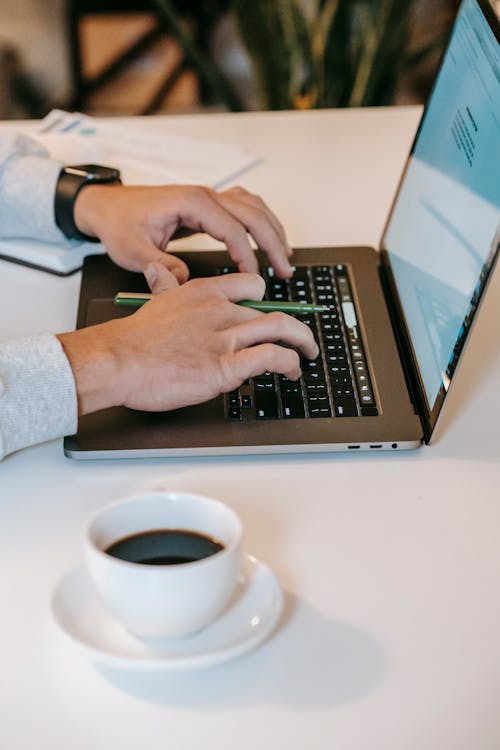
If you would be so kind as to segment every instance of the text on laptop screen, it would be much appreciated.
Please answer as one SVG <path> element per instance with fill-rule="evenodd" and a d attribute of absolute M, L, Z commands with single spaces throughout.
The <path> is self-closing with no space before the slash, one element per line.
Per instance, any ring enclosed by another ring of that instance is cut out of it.
<path fill-rule="evenodd" d="M 456 20 L 448 49 L 432 94 L 385 237 L 385 243 L 429 407 L 433 407 L 441 387 L 448 388 L 461 342 L 487 271 L 500 239 L 500 56 L 499 45 L 476 0 L 464 0 Z"/>

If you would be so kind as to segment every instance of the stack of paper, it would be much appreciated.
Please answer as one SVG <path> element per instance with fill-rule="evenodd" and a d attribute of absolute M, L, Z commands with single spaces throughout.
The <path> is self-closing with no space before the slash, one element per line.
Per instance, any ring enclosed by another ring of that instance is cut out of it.
<path fill-rule="evenodd" d="M 66 163 L 90 162 L 106 164 L 120 169 L 124 183 L 153 185 L 170 184 L 198 184 L 218 188 L 257 163 L 256 157 L 244 149 L 236 145 L 197 139 L 167 132 L 161 133 L 141 130 L 138 126 L 124 125 L 108 121 L 104 122 L 80 114 L 54 110 L 40 123 L 35 135 L 45 145 L 53 157 Z"/>

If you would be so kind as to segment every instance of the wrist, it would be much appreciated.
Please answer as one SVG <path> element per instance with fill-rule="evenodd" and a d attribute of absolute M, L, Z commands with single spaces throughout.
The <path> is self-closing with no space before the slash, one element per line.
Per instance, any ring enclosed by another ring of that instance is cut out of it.
<path fill-rule="evenodd" d="M 116 387 L 118 367 L 118 361 L 112 348 L 109 344 L 109 329 L 114 326 L 112 322 L 57 335 L 70 365 L 75 382 L 78 404 L 78 412 L 80 416 L 119 404 L 119 396 Z"/>
<path fill-rule="evenodd" d="M 105 226 L 107 210 L 109 207 L 109 202 L 113 197 L 117 189 L 117 185 L 100 185 L 86 184 L 79 192 L 76 198 L 73 211 L 74 221 L 78 231 L 85 235 L 97 238 L 102 240 L 102 227 Z"/>
<path fill-rule="evenodd" d="M 54 200 L 55 223 L 67 238 L 80 240 L 95 241 L 100 237 L 95 231 L 84 232 L 78 225 L 75 212 L 77 203 L 81 194 L 85 193 L 88 186 L 121 184 L 120 174 L 117 169 L 100 165 L 88 164 L 66 166 L 62 168 L 57 182 Z M 80 220 L 80 225 L 87 226 L 89 219 L 85 217 Z M 93 229 L 90 223 L 89 228 Z"/>

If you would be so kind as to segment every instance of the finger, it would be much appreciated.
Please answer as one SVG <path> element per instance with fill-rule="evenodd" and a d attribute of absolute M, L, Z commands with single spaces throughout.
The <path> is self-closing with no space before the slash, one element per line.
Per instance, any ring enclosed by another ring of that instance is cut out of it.
<path fill-rule="evenodd" d="M 179 283 L 175 275 L 161 263 L 149 263 L 144 271 L 144 275 L 153 294 L 158 294 L 163 291 L 174 288 L 179 286 Z"/>
<path fill-rule="evenodd" d="M 288 242 L 285 230 L 278 218 L 265 202 L 259 195 L 251 193 L 241 186 L 237 186 L 220 192 L 219 195 L 225 195 L 234 196 L 241 201 L 264 212 L 283 243 L 289 256 L 293 255 L 293 251 Z"/>
<path fill-rule="evenodd" d="M 152 263 L 161 265 L 175 277 L 179 284 L 185 283 L 189 277 L 189 270 L 186 264 L 179 258 L 158 248 L 152 243 L 142 243 L 140 248 L 135 251 L 136 256 L 141 266 L 141 270 L 146 268 L 148 264 Z"/>
<path fill-rule="evenodd" d="M 218 276 L 196 279 L 189 282 L 191 288 L 197 288 L 200 295 L 209 292 L 213 293 L 217 292 L 225 297 L 232 302 L 238 302 L 245 299 L 260 300 L 264 297 L 266 287 L 264 279 L 258 273 L 239 273 L 237 274 L 225 274 Z"/>
<path fill-rule="evenodd" d="M 320 354 L 318 346 L 309 327 L 289 315 L 281 312 L 272 312 L 255 318 L 234 327 L 233 332 L 235 339 L 235 348 L 240 349 L 247 348 L 263 342 L 281 342 L 300 350 L 305 358 L 312 360 Z"/>
<path fill-rule="evenodd" d="M 225 193 L 216 197 L 230 214 L 231 213 L 253 238 L 257 244 L 267 255 L 271 264 L 275 270 L 277 275 L 284 278 L 290 278 L 293 273 L 288 254 L 289 248 L 288 243 L 282 239 L 274 224 L 270 219 L 268 213 L 259 205 L 242 200 L 236 196 Z M 239 266 L 240 270 L 249 270 L 244 266 Z"/>
<path fill-rule="evenodd" d="M 189 279 L 189 269 L 185 262 L 176 256 L 162 251 L 161 254 L 156 260 L 168 270 L 177 280 L 179 284 L 183 284 Z"/>
<path fill-rule="evenodd" d="M 179 218 L 182 225 L 194 230 L 206 233 L 225 244 L 230 256 L 242 272 L 258 272 L 258 264 L 249 240 L 245 226 L 238 220 L 214 197 L 218 194 L 206 188 L 193 187 L 183 192 Z"/>
<path fill-rule="evenodd" d="M 235 352 L 233 359 L 233 371 L 236 371 L 237 378 L 241 383 L 248 378 L 255 377 L 267 371 L 284 375 L 291 380 L 299 380 L 301 373 L 299 355 L 294 350 L 270 343 L 265 343 Z"/>
<path fill-rule="evenodd" d="M 149 263 L 160 263 L 173 274 L 180 284 L 185 283 L 189 277 L 189 270 L 186 264 L 179 258 L 169 253 L 165 252 L 152 242 L 141 237 L 132 236 L 127 244 L 127 255 L 129 259 L 125 266 L 132 270 L 144 272 Z M 118 257 L 116 252 L 112 253 L 109 249 L 110 255 L 115 258 L 120 265 L 124 265 L 123 258 Z"/>

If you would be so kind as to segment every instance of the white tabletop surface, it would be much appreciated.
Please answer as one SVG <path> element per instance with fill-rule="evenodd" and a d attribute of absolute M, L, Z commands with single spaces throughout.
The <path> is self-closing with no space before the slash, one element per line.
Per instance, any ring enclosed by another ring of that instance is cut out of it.
<path fill-rule="evenodd" d="M 408 453 L 96 462 L 74 462 L 63 457 L 59 440 L 8 457 L 0 466 L 0 747 L 10 750 L 134 750 L 141 748 L 248 750 L 258 748 L 384 750 L 491 750 L 500 748 L 500 411 L 499 274 L 491 285 L 463 365 L 448 400 L 436 444 Z M 50 594 L 60 577 L 81 559 L 81 529 L 90 512 L 114 499 L 146 487 L 200 492 L 222 499 L 242 516 L 246 549 L 273 567 L 285 591 L 285 614 L 275 634 L 257 650 L 224 665 L 191 672 L 152 675 L 98 668 L 61 636 L 50 618 Z M 419 108 L 284 114 L 280 113 L 151 118 L 143 126 L 243 144 L 264 159 L 238 181 L 263 195 L 284 221 L 294 245 L 377 244 L 419 116 Z M 0 262 L 0 338 L 45 328 L 57 331 L 74 326 L 79 278 L 64 279 Z M 201 247 L 211 244 L 198 238 L 183 245 Z"/>

